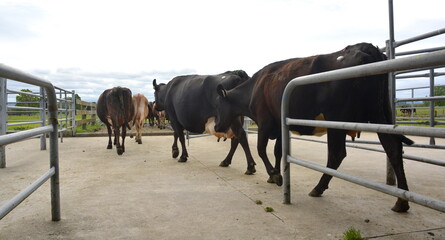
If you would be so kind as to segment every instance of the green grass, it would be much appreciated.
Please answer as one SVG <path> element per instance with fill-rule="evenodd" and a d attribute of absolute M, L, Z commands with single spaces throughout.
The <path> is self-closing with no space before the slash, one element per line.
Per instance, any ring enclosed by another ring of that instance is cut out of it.
<path fill-rule="evenodd" d="M 275 210 L 271 207 L 266 207 L 263 209 L 267 212 L 272 212 Z"/>
<path fill-rule="evenodd" d="M 358 230 L 352 227 L 351 227 L 343 233 L 343 240 L 364 240 L 366 239 L 361 236 L 361 232 Z"/>
<path fill-rule="evenodd" d="M 100 130 L 102 126 L 101 124 L 87 124 L 86 127 L 86 129 L 82 129 L 82 127 L 80 126 L 76 127 L 76 133 L 81 133 L 94 132 Z"/>
<path fill-rule="evenodd" d="M 14 123 L 12 122 L 18 121 L 23 122 L 36 121 L 40 120 L 40 115 L 38 114 L 34 114 L 30 115 L 28 114 L 24 114 L 22 115 L 8 115 L 8 119 L 9 123 Z M 87 123 L 85 131 L 81 126 L 76 126 L 76 133 L 91 132 L 98 131 L 101 127 L 101 125 L 96 123 L 97 124 L 88 124 Z M 26 130 L 38 127 L 40 126 L 40 122 L 35 124 L 27 124 L 14 126 L 10 126 L 8 127 L 8 131 L 19 131 Z M 61 114 L 57 117 L 60 119 L 65 119 L 66 116 L 63 114 Z M 79 115 L 76 115 L 75 119 L 77 120 L 81 120 L 83 116 Z M 66 124 L 66 122 L 64 121 L 60 121 L 61 124 Z M 87 119 L 91 118 L 91 115 L 87 115 Z"/>

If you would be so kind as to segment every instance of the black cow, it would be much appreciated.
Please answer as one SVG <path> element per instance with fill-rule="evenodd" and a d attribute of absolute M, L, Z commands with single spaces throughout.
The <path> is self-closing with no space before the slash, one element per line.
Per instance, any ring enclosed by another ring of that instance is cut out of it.
<path fill-rule="evenodd" d="M 340 51 L 334 53 L 303 58 L 297 58 L 276 62 L 268 65 L 253 75 L 251 79 L 236 87 L 231 90 L 225 90 L 223 86 L 217 86 L 219 95 L 215 131 L 225 131 L 235 117 L 245 115 L 253 119 L 258 125 L 258 152 L 264 163 L 270 177 L 268 181 L 282 186 L 282 177 L 280 173 L 280 163 L 282 155 L 281 142 L 281 102 L 284 89 L 288 82 L 296 77 L 385 60 L 387 58 L 376 47 L 366 43 L 349 46 Z M 291 94 L 289 112 L 291 118 L 302 119 L 316 119 L 321 120 L 380 123 L 387 124 L 391 123 L 391 114 L 388 91 L 388 82 L 387 75 L 383 74 L 359 79 L 355 79 L 307 85 L 296 87 Z M 324 129 L 300 126 L 291 126 L 290 130 L 302 135 L 321 135 L 327 132 L 328 136 L 328 168 L 337 169 L 346 155 L 345 138 L 348 133 L 354 136 L 355 133 L 336 129 Z M 399 188 L 408 190 L 407 182 L 404 173 L 402 157 L 402 142 L 409 144 L 414 143 L 404 136 L 378 133 L 378 136 L 395 171 Z M 317 186 L 311 191 L 310 196 L 319 197 L 327 188 L 332 177 L 324 173 Z M 272 166 L 266 154 L 267 139 L 276 139 L 274 153 L 276 160 L 275 167 Z M 399 198 L 393 210 L 399 212 L 406 212 L 409 208 L 408 202 Z"/>
<path fill-rule="evenodd" d="M 416 108 L 408 107 L 404 108 L 401 108 L 400 110 L 402 114 L 402 116 L 410 116 L 414 113 L 416 113 Z"/>
<path fill-rule="evenodd" d="M 129 122 L 133 120 L 134 114 L 134 109 L 132 99 L 132 93 L 130 89 L 121 87 L 114 87 L 114 88 L 105 90 L 99 97 L 97 104 L 97 114 L 99 118 L 106 126 L 108 131 L 109 139 L 107 149 L 112 149 L 111 139 L 112 129 L 114 132 L 114 144 L 116 147 L 118 155 L 122 155 L 125 151 L 125 147 L 124 143 L 126 135 L 126 126 L 130 130 Z M 119 144 L 120 129 L 122 126 L 122 145 Z"/>
<path fill-rule="evenodd" d="M 174 131 L 174 142 L 172 148 L 172 155 L 175 159 L 179 154 L 179 150 L 177 146 L 178 137 L 182 147 L 182 153 L 179 162 L 186 162 L 188 157 L 183 134 L 184 129 L 194 133 L 199 133 L 208 132 L 214 135 L 214 117 L 216 114 L 215 104 L 217 96 L 216 88 L 219 83 L 226 88 L 230 89 L 241 83 L 249 78 L 247 74 L 243 71 L 229 71 L 224 73 L 216 75 L 195 75 L 179 76 L 174 78 L 166 84 L 157 84 L 156 79 L 152 81 L 155 91 L 156 110 L 160 111 L 165 110 Z M 245 152 L 248 164 L 246 174 L 251 174 L 255 173 L 255 163 L 251 155 L 247 140 L 246 134 L 242 127 L 242 117 L 238 117 L 231 120 L 226 129 L 231 128 L 236 137 L 231 139 L 231 148 L 226 158 L 219 165 L 224 167 L 230 165 L 234 152 L 240 142 Z M 222 137 L 231 137 L 226 135 Z"/>
<path fill-rule="evenodd" d="M 149 122 L 149 126 L 154 126 L 156 121 L 157 121 L 158 116 L 157 112 L 153 106 L 154 106 L 154 102 L 149 101 L 148 105 L 149 109 L 149 113 L 147 117 L 147 118 Z"/>

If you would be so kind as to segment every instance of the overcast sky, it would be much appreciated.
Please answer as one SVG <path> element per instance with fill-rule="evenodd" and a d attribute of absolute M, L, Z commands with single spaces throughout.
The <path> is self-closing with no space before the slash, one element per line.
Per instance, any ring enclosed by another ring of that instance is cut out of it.
<path fill-rule="evenodd" d="M 384 0 L 371 1 L 353 0 L 229 0 L 220 1 L 204 0 L 166 0 L 160 1 L 138 0 L 113 1 L 77 0 L 73 1 L 31 0 L 0 0 L 0 62 L 47 79 L 56 86 L 69 90 L 75 90 L 84 101 L 95 101 L 104 90 L 116 86 L 126 86 L 134 93 L 144 93 L 152 102 L 153 98 L 152 80 L 156 78 L 160 82 L 167 82 L 175 76 L 187 74 L 217 74 L 229 70 L 244 69 L 250 76 L 269 63 L 294 57 L 302 57 L 338 51 L 348 45 L 367 41 L 382 48 L 389 37 L 388 2 Z M 401 40 L 445 27 L 445 0 L 394 0 L 395 34 L 396 40 Z M 445 34 L 426 41 L 411 46 L 402 47 L 396 51 L 444 46 Z M 401 80 L 396 87 L 426 86 L 429 79 Z M 12 81 L 8 81 L 8 86 L 21 88 Z M 445 84 L 440 77 L 437 83 Z"/>

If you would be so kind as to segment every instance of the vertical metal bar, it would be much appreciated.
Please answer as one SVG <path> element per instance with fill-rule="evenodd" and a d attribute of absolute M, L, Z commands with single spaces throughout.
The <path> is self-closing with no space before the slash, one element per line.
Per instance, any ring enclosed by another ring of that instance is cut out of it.
<path fill-rule="evenodd" d="M 250 124 L 250 119 L 247 117 L 243 117 L 243 128 L 246 134 L 246 136 L 247 138 L 249 133 L 248 132 Z"/>
<path fill-rule="evenodd" d="M 3 78 L 0 78 L 0 135 L 5 135 L 7 130 L 7 94 L 6 90 L 7 80 Z M 5 146 L 1 144 L 0 149 L 0 168 L 5 168 L 6 166 L 6 157 Z"/>
<path fill-rule="evenodd" d="M 67 92 L 68 91 L 64 90 L 64 100 L 65 116 L 65 120 L 66 128 L 67 130 L 65 131 L 68 131 L 69 127 L 69 109 L 67 99 Z"/>
<path fill-rule="evenodd" d="M 433 100 L 431 101 L 430 102 L 430 127 L 434 127 L 435 125 L 435 101 Z M 434 95 L 435 80 L 434 77 L 434 69 L 430 69 L 429 73 L 430 81 L 430 97 L 433 97 Z M 435 145 L 435 139 L 434 137 L 430 137 L 430 145 Z"/>
<path fill-rule="evenodd" d="M 282 157 L 281 161 L 282 163 L 283 185 L 283 204 L 291 204 L 291 197 L 290 176 L 290 164 L 287 159 L 290 154 L 290 142 L 291 140 L 289 134 L 289 127 L 286 122 L 288 116 L 289 104 L 289 100 L 290 94 L 288 90 L 289 85 L 287 85 L 284 92 L 282 97 L 281 114 L 281 128 L 282 134 L 281 132 L 282 142 Z"/>
<path fill-rule="evenodd" d="M 50 168 L 54 166 L 55 172 L 51 179 L 51 205 L 52 221 L 58 221 L 61 219 L 60 202 L 60 194 L 59 171 L 59 165 L 58 142 L 58 127 L 57 122 L 53 123 L 53 130 L 50 134 Z"/>
<path fill-rule="evenodd" d="M 63 101 L 61 100 L 56 100 L 58 105 L 59 106 L 61 106 L 58 108 L 62 108 L 63 106 Z M 61 131 L 59 133 L 61 143 L 63 143 L 63 132 Z M 59 99 L 62 99 L 62 91 L 63 90 L 59 89 Z M 62 119 L 62 114 L 61 110 L 59 113 L 58 111 L 58 118 Z M 62 124 L 59 123 L 58 125 L 61 130 L 63 128 L 63 120 L 62 120 Z"/>
<path fill-rule="evenodd" d="M 395 48 L 394 25 L 393 4 L 393 0 L 388 0 L 389 20 L 389 32 L 390 38 L 387 42 L 387 47 L 388 59 L 395 59 Z M 395 92 L 396 86 L 394 72 L 388 72 L 388 89 L 390 105 L 392 113 L 392 117 L 391 121 L 394 125 L 396 119 L 395 102 Z M 396 183 L 395 173 L 392 167 L 388 158 L 387 159 L 386 164 L 387 168 L 386 183 L 389 185 L 395 185 Z"/>
<path fill-rule="evenodd" d="M 73 128 L 72 132 L 72 136 L 74 136 L 76 132 L 76 126 L 77 128 L 75 119 L 76 113 L 76 101 L 77 101 L 75 92 L 73 89 L 72 104 L 72 130 Z"/>
<path fill-rule="evenodd" d="M 48 100 L 48 124 L 52 125 L 53 130 L 50 134 L 50 168 L 54 167 L 55 171 L 54 175 L 51 178 L 51 205 L 52 221 L 58 221 L 61 219 L 60 200 L 60 193 L 59 170 L 59 163 L 58 140 L 58 114 L 57 95 L 53 86 L 45 88 L 47 94 Z"/>
<path fill-rule="evenodd" d="M 45 126 L 46 124 L 46 115 L 45 96 L 45 92 L 43 87 L 40 87 L 40 99 L 39 103 L 40 107 L 40 116 L 41 126 Z M 42 134 L 40 137 L 40 150 L 45 150 L 47 149 L 46 144 L 46 134 Z"/>
<path fill-rule="evenodd" d="M 414 117 L 414 102 L 412 102 L 411 105 L 411 117 Z M 415 88 L 411 89 L 411 98 L 414 98 L 414 89 Z"/>

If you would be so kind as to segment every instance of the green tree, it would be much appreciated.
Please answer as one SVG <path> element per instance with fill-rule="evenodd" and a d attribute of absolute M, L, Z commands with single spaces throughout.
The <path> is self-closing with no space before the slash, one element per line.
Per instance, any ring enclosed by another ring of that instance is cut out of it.
<path fill-rule="evenodd" d="M 435 86 L 434 89 L 434 96 L 445 96 L 445 86 Z M 439 101 L 435 101 L 435 106 L 445 106 L 445 100 L 441 100 Z"/>
<path fill-rule="evenodd" d="M 18 96 L 16 96 L 16 106 L 33 107 L 39 107 L 39 102 L 40 98 L 35 96 L 31 96 L 26 94 L 18 94 Z M 28 89 L 22 89 L 21 92 L 25 92 L 32 93 L 32 91 Z"/>

